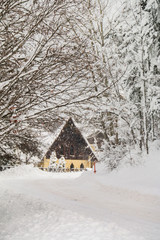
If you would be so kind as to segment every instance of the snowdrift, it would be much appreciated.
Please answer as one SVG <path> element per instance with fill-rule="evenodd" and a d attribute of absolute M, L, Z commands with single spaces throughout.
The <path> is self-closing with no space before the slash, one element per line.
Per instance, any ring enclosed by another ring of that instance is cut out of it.
<path fill-rule="evenodd" d="M 83 172 L 76 172 L 78 173 L 71 172 L 67 173 L 61 172 L 63 173 L 56 173 L 43 171 L 36 167 L 35 167 L 31 164 L 29 165 L 23 165 L 17 166 L 13 168 L 8 169 L 4 171 L 0 172 L 0 178 L 75 178 L 79 177 L 82 173 Z"/>
<path fill-rule="evenodd" d="M 140 161 L 139 165 L 133 166 L 122 166 L 118 169 L 106 174 L 106 170 L 104 170 L 105 167 L 103 163 L 99 164 L 97 164 L 97 174 L 96 178 L 102 183 L 108 185 L 137 191 L 143 193 L 156 195 L 160 195 L 160 153 L 159 142 L 156 142 L 152 147 L 149 155 L 144 155 L 141 159 L 141 163 Z"/>

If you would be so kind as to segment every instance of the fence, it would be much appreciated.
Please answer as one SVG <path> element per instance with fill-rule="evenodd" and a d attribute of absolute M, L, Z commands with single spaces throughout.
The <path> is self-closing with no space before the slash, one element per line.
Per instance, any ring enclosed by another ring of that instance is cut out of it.
<path fill-rule="evenodd" d="M 18 166 L 20 165 L 13 165 L 15 166 L 9 165 L 3 165 L 1 166 L 0 167 L 0 171 L 4 171 L 4 170 L 13 168 Z"/>
<path fill-rule="evenodd" d="M 47 167 L 48 168 L 41 167 L 37 167 L 40 169 L 44 171 L 51 172 L 74 172 L 83 171 L 87 171 L 87 169 L 83 168 L 63 168 Z M 18 166 L 20 165 L 13 165 L 15 166 L 9 165 L 3 165 L 1 166 L 0 167 L 0 171 L 4 171 L 4 170 L 13 168 Z"/>
<path fill-rule="evenodd" d="M 46 168 L 40 167 L 38 168 L 44 171 L 51 172 L 74 172 L 83 171 L 87 171 L 87 169 L 81 168 L 60 168 L 50 167 Z"/>

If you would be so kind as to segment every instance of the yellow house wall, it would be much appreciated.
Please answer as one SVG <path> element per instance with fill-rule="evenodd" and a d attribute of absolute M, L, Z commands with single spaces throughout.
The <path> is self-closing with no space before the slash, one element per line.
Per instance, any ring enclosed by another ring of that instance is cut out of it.
<path fill-rule="evenodd" d="M 66 163 L 65 167 L 66 169 L 70 169 L 70 166 L 73 162 L 74 168 L 80 169 L 80 165 L 83 164 L 84 166 L 84 168 L 91 168 L 92 166 L 92 164 L 90 160 L 89 161 L 87 160 L 77 160 L 65 159 L 65 163 Z M 49 167 L 50 159 L 46 159 L 46 157 L 44 157 L 44 161 L 40 163 L 39 164 L 38 166 L 40 167 L 47 168 Z M 59 160 L 57 160 L 56 162 L 58 165 L 59 161 Z"/>
<path fill-rule="evenodd" d="M 91 149 L 95 152 L 96 150 L 94 145 L 90 145 Z"/>
<path fill-rule="evenodd" d="M 44 160 L 38 164 L 38 167 L 47 168 L 49 167 L 50 159 L 46 159 L 44 156 Z"/>
<path fill-rule="evenodd" d="M 70 166 L 73 162 L 74 168 L 80 169 L 80 165 L 83 164 L 84 166 L 84 168 L 90 168 L 91 166 L 91 161 L 85 160 L 73 160 L 67 159 L 65 160 L 66 164 L 66 169 L 71 167 Z"/>

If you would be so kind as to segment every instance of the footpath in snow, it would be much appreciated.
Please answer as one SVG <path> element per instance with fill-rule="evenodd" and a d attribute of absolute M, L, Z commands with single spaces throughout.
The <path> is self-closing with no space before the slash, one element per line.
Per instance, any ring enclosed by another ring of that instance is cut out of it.
<path fill-rule="evenodd" d="M 77 240 L 81 239 L 92 240 L 160 240 L 160 230 L 160 165 L 159 152 L 157 151 L 148 158 L 143 166 L 132 167 L 126 167 L 107 175 L 100 165 L 96 175 L 92 172 L 76 173 L 47 173 L 35 168 L 31 166 L 22 166 L 2 172 L 0 172 L 0 240 L 63 240 Z"/>

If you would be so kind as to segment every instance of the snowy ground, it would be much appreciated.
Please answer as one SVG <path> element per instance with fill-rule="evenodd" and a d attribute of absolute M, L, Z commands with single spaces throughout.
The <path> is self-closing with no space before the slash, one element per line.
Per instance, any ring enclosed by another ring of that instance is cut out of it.
<path fill-rule="evenodd" d="M 31 166 L 20 167 L 2 172 L 0 174 L 0 240 L 82 240 L 160 240 L 160 161 L 159 152 L 154 152 L 146 161 L 145 166 L 130 168 L 123 168 L 118 172 L 114 172 L 108 175 L 101 170 L 100 166 L 96 174 L 91 172 L 77 173 L 46 173 L 34 168 Z"/>

